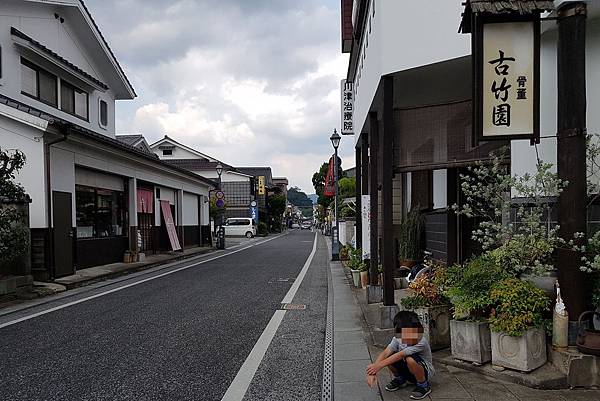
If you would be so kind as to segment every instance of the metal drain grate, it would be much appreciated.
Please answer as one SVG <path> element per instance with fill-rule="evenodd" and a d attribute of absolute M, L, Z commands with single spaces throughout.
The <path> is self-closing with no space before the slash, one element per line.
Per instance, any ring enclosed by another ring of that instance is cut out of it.
<path fill-rule="evenodd" d="M 328 283 L 327 317 L 326 324 L 326 328 L 324 350 L 323 375 L 322 388 L 322 401 L 332 401 L 334 398 L 334 380 L 333 357 L 333 340 L 333 295 L 332 280 L 330 268 L 327 269 Z"/>
<path fill-rule="evenodd" d="M 282 304 L 281 309 L 286 310 L 304 310 L 308 307 L 307 306 L 306 304 L 296 304 L 288 303 L 286 304 Z"/>

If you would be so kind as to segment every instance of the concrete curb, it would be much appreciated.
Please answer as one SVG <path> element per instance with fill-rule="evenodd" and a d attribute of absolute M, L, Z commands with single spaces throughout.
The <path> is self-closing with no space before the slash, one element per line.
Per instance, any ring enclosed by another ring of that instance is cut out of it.
<path fill-rule="evenodd" d="M 160 266 L 166 264 L 175 262 L 203 255 L 216 251 L 216 248 L 211 248 L 203 249 L 196 252 L 185 255 L 180 255 L 159 261 L 147 263 L 143 262 L 139 262 L 131 263 L 131 266 L 117 271 L 107 271 L 106 273 L 102 273 L 95 276 L 86 277 L 72 282 L 61 281 L 59 279 L 54 282 L 64 286 L 65 286 L 67 290 L 86 286 L 98 282 L 114 278 Z"/>

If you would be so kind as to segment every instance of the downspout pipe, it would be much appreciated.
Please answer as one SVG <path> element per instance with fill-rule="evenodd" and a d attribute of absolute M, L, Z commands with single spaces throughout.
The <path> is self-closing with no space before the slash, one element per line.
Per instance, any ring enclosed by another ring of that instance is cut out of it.
<path fill-rule="evenodd" d="M 48 232 L 53 233 L 52 208 L 52 197 L 51 174 L 50 147 L 56 144 L 67 140 L 70 132 L 67 127 L 54 121 L 50 121 L 48 125 L 54 126 L 58 127 L 59 131 L 62 136 L 56 139 L 44 143 L 45 151 L 44 149 L 45 166 L 47 201 L 46 216 L 47 218 Z M 50 257 L 46 259 L 50 262 L 50 278 L 54 279 L 56 275 L 56 269 L 54 261 L 54 241 L 53 234 L 50 234 L 48 238 L 50 244 L 47 248 L 49 252 Z"/>

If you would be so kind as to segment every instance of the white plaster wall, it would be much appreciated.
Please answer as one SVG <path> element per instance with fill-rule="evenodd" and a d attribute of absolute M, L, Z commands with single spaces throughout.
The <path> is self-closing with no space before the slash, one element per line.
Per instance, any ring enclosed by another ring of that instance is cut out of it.
<path fill-rule="evenodd" d="M 447 169 L 442 169 L 438 170 L 433 170 L 433 209 L 445 208 L 448 206 L 447 201 Z"/>
<path fill-rule="evenodd" d="M 199 224 L 198 205 L 198 196 L 194 194 L 184 193 L 183 198 L 183 225 L 188 226 L 195 226 Z"/>
<path fill-rule="evenodd" d="M 221 176 L 222 182 L 246 182 L 250 181 L 250 177 L 232 172 L 228 171 L 224 171 Z M 206 170 L 202 171 L 193 171 L 196 173 L 204 177 L 217 181 L 218 179 L 218 175 L 215 171 Z"/>
<path fill-rule="evenodd" d="M 200 224 L 203 225 L 208 225 L 210 224 L 209 217 L 209 206 L 208 197 L 206 196 L 201 196 L 201 209 Z"/>
<path fill-rule="evenodd" d="M 175 205 L 175 212 L 173 216 L 176 225 L 180 223 L 176 221 L 177 217 L 176 194 L 176 190 L 162 186 L 155 186 L 155 226 L 161 226 L 161 213 L 157 212 L 161 209 L 160 201 L 169 201 L 170 205 Z M 156 196 L 157 193 L 156 190 L 160 188 L 160 197 Z"/>
<path fill-rule="evenodd" d="M 355 131 L 360 132 L 365 123 L 368 112 L 382 75 L 467 55 L 470 55 L 470 35 L 457 34 L 463 8 L 460 1 L 436 0 L 423 0 L 415 2 L 392 0 L 371 1 L 371 7 L 365 28 L 367 33 L 363 45 L 355 82 L 356 95 L 354 121 Z"/>
<path fill-rule="evenodd" d="M 153 147 L 152 149 L 155 154 L 159 156 L 160 159 L 201 159 L 203 158 L 189 151 L 177 146 L 173 150 L 172 155 L 164 155 L 161 149 L 157 146 Z M 168 143 L 164 145 L 169 145 Z"/>
<path fill-rule="evenodd" d="M 61 24 L 54 16 L 55 11 L 60 15 L 65 15 L 65 8 L 49 4 L 33 3 L 20 0 L 1 0 L 0 5 L 0 45 L 2 49 L 2 78 L 0 78 L 0 93 L 43 111 L 102 134 L 114 137 L 115 129 L 115 97 L 111 90 L 104 92 L 81 87 L 89 93 L 89 122 L 63 112 L 58 109 L 21 94 L 21 73 L 20 54 L 14 44 L 10 30 L 13 26 L 55 52 L 102 82 L 108 84 L 107 78 L 104 74 L 97 58 L 98 54 L 89 48 L 90 43 L 79 37 L 79 31 L 74 28 L 82 22 L 77 19 L 65 18 L 65 22 Z M 99 99 L 105 100 L 108 105 L 108 125 L 106 129 L 99 127 Z M 60 78 L 62 74 L 60 70 L 49 66 L 42 66 Z"/>
<path fill-rule="evenodd" d="M 558 35 L 555 22 L 545 22 L 541 43 L 540 128 L 541 143 L 537 147 L 530 146 L 529 141 L 525 140 L 511 142 L 511 173 L 519 175 L 535 172 L 537 159 L 553 163 L 556 171 L 557 155 L 557 143 L 556 139 L 557 125 L 557 101 L 558 97 L 557 84 L 557 50 L 556 50 Z M 600 15 L 595 14 L 587 20 L 586 57 L 587 115 L 587 128 L 589 133 L 600 135 L 600 67 Z M 517 197 L 520 194 L 512 194 Z"/>
<path fill-rule="evenodd" d="M 41 130 L 22 124 L 4 116 L 0 115 L 0 146 L 3 150 L 14 149 L 22 150 L 26 157 L 26 163 L 22 170 L 16 175 L 16 182 L 20 183 L 32 199 L 29 212 L 30 216 L 30 224 L 32 228 L 42 228 L 47 227 L 46 208 L 46 197 L 44 152 L 44 148 L 42 138 L 43 133 Z"/>

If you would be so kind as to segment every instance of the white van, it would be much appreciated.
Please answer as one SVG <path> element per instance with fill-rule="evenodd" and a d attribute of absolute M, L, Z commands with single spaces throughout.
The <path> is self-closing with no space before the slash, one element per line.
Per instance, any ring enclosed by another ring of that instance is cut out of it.
<path fill-rule="evenodd" d="M 256 235 L 257 229 L 252 218 L 228 218 L 225 223 L 224 227 L 226 236 L 244 236 L 248 238 L 252 238 Z"/>

